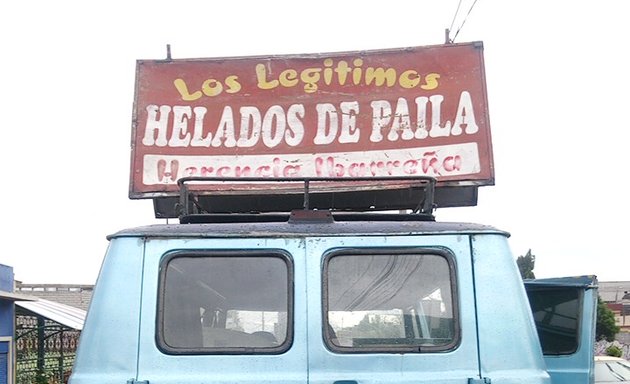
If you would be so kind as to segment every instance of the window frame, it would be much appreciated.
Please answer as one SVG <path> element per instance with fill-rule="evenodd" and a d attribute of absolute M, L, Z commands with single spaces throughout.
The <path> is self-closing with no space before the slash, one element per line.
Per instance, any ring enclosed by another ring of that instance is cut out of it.
<path fill-rule="evenodd" d="M 294 340 L 294 262 L 290 253 L 283 249 L 242 249 L 220 250 L 209 249 L 207 250 L 179 250 L 166 253 L 162 258 L 159 265 L 157 301 L 155 324 L 155 341 L 159 350 L 168 355 L 275 355 L 284 353 L 290 349 Z M 200 258 L 227 258 L 260 257 L 278 258 L 283 261 L 287 269 L 287 313 L 286 338 L 283 343 L 273 347 L 194 347 L 186 348 L 172 347 L 165 342 L 163 328 L 166 273 L 168 265 L 172 260 L 183 257 Z"/>
<path fill-rule="evenodd" d="M 353 247 L 332 249 L 325 253 L 322 262 L 322 276 L 321 280 L 322 298 L 322 334 L 325 347 L 332 352 L 346 354 L 385 353 L 391 354 L 410 353 L 424 353 L 447 352 L 455 350 L 461 344 L 461 320 L 459 306 L 459 296 L 457 278 L 456 258 L 452 251 L 444 247 L 428 246 L 430 247 L 379 247 L 361 248 Z M 331 335 L 328 329 L 328 275 L 329 263 L 332 258 L 340 256 L 363 256 L 381 255 L 428 255 L 441 257 L 446 260 L 449 274 L 453 320 L 453 338 L 450 343 L 439 346 L 400 346 L 352 347 L 335 345 L 331 340 Z"/>

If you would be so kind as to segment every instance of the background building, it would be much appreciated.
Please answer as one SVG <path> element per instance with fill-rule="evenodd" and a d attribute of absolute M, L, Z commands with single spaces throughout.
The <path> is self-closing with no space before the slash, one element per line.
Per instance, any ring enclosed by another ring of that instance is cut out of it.
<path fill-rule="evenodd" d="M 37 297 L 50 301 L 66 305 L 86 311 L 88 310 L 93 291 L 93 285 L 52 284 L 26 284 L 16 280 L 15 288 L 14 292 Z"/>
<path fill-rule="evenodd" d="M 72 368 L 80 334 L 92 293 L 92 286 L 58 285 L 24 285 L 14 282 L 13 267 L 0 264 L 0 384 L 26 384 L 41 383 L 56 384 L 66 382 Z"/>
<path fill-rule="evenodd" d="M 613 312 L 615 315 L 616 323 L 621 329 L 618 339 L 626 344 L 630 344 L 630 281 L 611 281 L 607 282 L 599 282 L 599 294 L 601 298 Z"/>

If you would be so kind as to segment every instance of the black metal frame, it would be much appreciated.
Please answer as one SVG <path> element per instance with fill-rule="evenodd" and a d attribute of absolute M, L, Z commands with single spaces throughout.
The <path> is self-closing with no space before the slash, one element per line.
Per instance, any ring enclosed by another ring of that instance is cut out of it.
<path fill-rule="evenodd" d="M 48 382 L 50 378 L 62 382 L 66 381 L 71 371 L 75 358 L 80 332 L 43 316 L 24 309 L 16 309 L 16 384 Z"/>
<path fill-rule="evenodd" d="M 228 214 L 258 214 L 262 212 L 286 213 L 296 210 L 320 210 L 354 212 L 377 211 L 401 209 L 409 209 L 412 213 L 431 218 L 434 209 L 436 178 L 424 176 L 415 177 L 365 177 L 343 178 L 317 177 L 264 178 L 258 177 L 234 178 L 208 177 L 186 177 L 178 180 L 179 198 L 177 209 L 180 221 L 193 222 L 192 216 L 199 215 Z M 291 188 L 279 193 L 252 192 L 245 189 L 238 189 L 227 192 L 220 191 L 212 194 L 206 189 L 192 187 L 196 183 L 204 183 L 225 184 L 252 183 L 276 185 L 292 183 Z M 373 183 L 381 183 L 387 187 L 377 187 Z M 232 221 L 223 217 L 222 221 Z"/>

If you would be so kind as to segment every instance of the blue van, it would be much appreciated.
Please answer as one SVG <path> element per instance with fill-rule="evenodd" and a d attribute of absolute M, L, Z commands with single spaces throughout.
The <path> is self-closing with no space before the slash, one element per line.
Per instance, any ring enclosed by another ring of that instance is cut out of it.
<path fill-rule="evenodd" d="M 87 316 L 70 384 L 376 384 L 583 383 L 592 383 L 593 339 L 597 283 L 595 277 L 523 281 L 508 243 L 508 233 L 488 225 L 435 221 L 432 202 L 426 199 L 412 212 L 354 212 L 312 209 L 309 199 L 315 198 L 306 190 L 302 208 L 284 212 L 250 213 L 198 213 L 198 203 L 184 192 L 178 206 L 184 209 L 179 223 L 131 228 L 112 234 Z M 430 182 L 425 197 L 432 195 Z"/>

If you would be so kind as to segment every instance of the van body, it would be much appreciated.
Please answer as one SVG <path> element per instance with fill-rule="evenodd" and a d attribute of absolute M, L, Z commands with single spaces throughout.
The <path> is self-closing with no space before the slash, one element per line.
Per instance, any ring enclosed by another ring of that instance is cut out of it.
<path fill-rule="evenodd" d="M 435 222 L 433 208 L 476 206 L 478 186 L 495 185 L 482 42 L 427 47 L 301 55 L 179 60 L 141 60 L 137 61 L 131 148 L 130 199 L 153 199 L 156 218 L 179 218 L 179 223 L 133 228 L 113 234 L 93 293 L 70 384 L 543 384 L 585 384 L 591 382 L 595 278 L 529 284 L 528 296 L 504 231 L 480 224 Z M 182 96 L 188 80 L 206 84 L 214 79 L 228 79 L 238 87 L 210 97 Z M 261 71 L 291 82 L 297 73 L 314 73 L 321 68 L 326 81 L 298 86 L 260 86 Z M 344 81 L 352 63 L 353 81 Z M 358 81 L 365 67 L 365 82 Z"/>
<path fill-rule="evenodd" d="M 346 384 L 423 383 L 444 384 L 591 383 L 596 282 L 593 278 L 567 285 L 565 280 L 531 285 L 539 291 L 528 296 L 508 244 L 508 233 L 486 225 L 463 223 L 443 223 L 395 214 L 336 215 L 328 212 L 303 210 L 297 215 L 224 216 L 215 222 L 146 226 L 113 233 L 90 304 L 70 384 L 236 384 Z M 546 327 L 547 336 L 565 346 L 544 356 L 537 327 Z M 541 292 L 558 288 L 555 302 Z M 569 311 L 553 317 L 568 305 Z"/>

